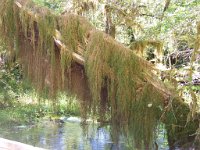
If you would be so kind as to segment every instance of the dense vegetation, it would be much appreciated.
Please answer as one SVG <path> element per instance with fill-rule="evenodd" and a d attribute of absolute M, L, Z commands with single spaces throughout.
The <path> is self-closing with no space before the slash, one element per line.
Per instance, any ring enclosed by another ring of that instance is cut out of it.
<path fill-rule="evenodd" d="M 66 72 L 69 73 L 72 60 L 71 54 L 64 49 L 68 49 L 72 52 L 78 52 L 86 57 L 86 72 L 88 79 L 91 92 L 94 102 L 88 106 L 90 111 L 95 117 L 101 121 L 111 120 L 114 124 L 118 123 L 123 131 L 128 127 L 123 124 L 130 123 L 130 131 L 135 134 L 135 138 L 140 137 L 147 146 L 154 136 L 151 131 L 155 129 L 158 119 L 168 123 L 169 127 L 169 131 L 172 127 L 175 131 L 174 122 L 177 126 L 183 126 L 192 120 L 197 119 L 197 113 L 199 110 L 199 87 L 200 83 L 199 70 L 200 57 L 199 42 L 200 38 L 199 11 L 200 2 L 196 0 L 186 0 L 180 1 L 176 0 L 157 1 L 147 2 L 142 0 L 137 2 L 127 1 L 102 0 L 96 1 L 73 1 L 51 0 L 46 1 L 40 0 L 33 0 L 37 5 L 52 9 L 52 12 L 44 10 L 27 3 L 24 4 L 32 11 L 45 16 L 37 19 L 38 24 L 37 28 L 39 33 L 35 32 L 35 21 L 33 17 L 28 16 L 25 9 L 21 11 L 19 16 L 11 14 L 12 0 L 6 0 L 7 4 L 0 3 L 3 7 L 1 12 L 7 11 L 11 13 L 2 14 L 1 27 L 2 35 L 7 35 L 2 40 L 7 46 L 1 46 L 0 95 L 0 106 L 8 111 L 11 107 L 18 106 L 17 114 L 19 109 L 30 118 L 35 118 L 42 117 L 53 112 L 58 114 L 67 115 L 79 115 L 85 110 L 80 110 L 76 100 L 66 96 L 64 101 L 57 98 L 57 93 L 63 90 Z M 26 54 L 26 51 L 20 50 L 20 37 L 15 35 L 24 32 L 26 37 L 30 39 L 33 49 L 37 53 L 32 53 Z M 34 89 L 29 84 L 30 81 L 40 96 L 33 99 L 38 99 L 33 106 L 26 110 L 21 107 L 29 99 L 21 100 L 24 96 L 34 92 Z M 61 49 L 61 59 L 57 60 L 53 41 L 54 30 L 59 23 L 59 32 L 56 32 L 56 38 L 62 41 L 67 47 Z M 108 100 L 101 104 L 101 91 L 104 86 L 106 87 Z M 84 19 L 68 13 L 74 13 L 87 18 L 92 22 L 89 23 Z M 50 83 L 47 89 L 45 86 L 48 72 L 50 75 Z M 110 37 L 98 31 L 93 29 L 91 23 L 100 30 L 110 35 Z M 180 97 L 185 98 L 185 102 L 189 103 L 190 107 L 180 102 Z M 184 113 L 184 119 L 177 121 L 177 117 Z M 13 57 L 13 48 L 15 52 L 20 61 Z M 167 115 L 163 118 L 159 115 L 162 111 Z M 20 24 L 13 26 L 16 22 L 16 18 L 20 20 Z M 44 65 L 46 59 L 49 59 L 49 65 Z M 23 82 L 21 81 L 27 77 L 29 77 L 29 81 Z M 168 86 L 166 87 L 157 78 L 159 78 Z M 169 92 L 172 98 L 165 98 Z M 50 66 L 50 70 L 44 71 L 45 68 Z M 193 124 L 186 128 L 195 128 Z M 136 144 L 140 147 L 140 142 L 136 140 Z M 131 126 L 133 122 L 138 122 L 138 124 Z M 116 43 L 114 39 L 115 39 L 123 44 Z M 84 52 L 78 50 L 80 46 Z M 169 108 L 173 110 L 167 114 Z M 19 33 L 18 26 L 22 27 Z M 61 13 L 61 18 L 56 15 Z M 21 66 L 22 63 L 29 63 Z M 20 114 L 18 118 L 23 118 Z M 149 64 L 145 59 L 151 62 Z M 10 25 L 7 29 L 6 25 Z M 150 70 L 154 70 L 153 74 Z"/>

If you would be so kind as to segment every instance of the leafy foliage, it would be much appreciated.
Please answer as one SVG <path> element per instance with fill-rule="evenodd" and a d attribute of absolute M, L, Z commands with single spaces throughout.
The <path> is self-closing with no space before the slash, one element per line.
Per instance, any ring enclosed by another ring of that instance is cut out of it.
<path fill-rule="evenodd" d="M 22 75 L 20 72 L 19 66 L 20 65 L 16 64 L 15 65 L 10 71 L 9 69 L 5 67 L 0 69 L 0 92 L 0 107 L 3 107 L 12 105 L 13 103 L 17 103 L 17 101 L 16 99 L 22 91 L 22 83 L 20 79 Z"/>

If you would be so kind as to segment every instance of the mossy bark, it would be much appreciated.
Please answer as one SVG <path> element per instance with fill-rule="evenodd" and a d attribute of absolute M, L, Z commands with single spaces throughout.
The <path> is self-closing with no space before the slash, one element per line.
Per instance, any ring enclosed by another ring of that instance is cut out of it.
<path fill-rule="evenodd" d="M 195 135 L 196 137 L 196 132 L 199 127 L 199 117 L 197 116 L 192 120 L 188 120 L 188 115 L 189 117 L 190 110 L 187 104 L 180 100 L 180 98 L 176 97 L 178 98 L 174 98 L 171 102 L 169 112 L 168 110 L 163 119 L 162 120 L 165 124 L 166 129 L 168 138 L 169 146 L 170 146 L 172 150 L 176 144 L 180 146 L 186 144 L 183 142 L 188 142 L 192 140 L 194 141 Z M 192 146 L 196 146 L 197 145 L 193 143 Z M 179 142 L 181 143 L 178 143 Z"/>

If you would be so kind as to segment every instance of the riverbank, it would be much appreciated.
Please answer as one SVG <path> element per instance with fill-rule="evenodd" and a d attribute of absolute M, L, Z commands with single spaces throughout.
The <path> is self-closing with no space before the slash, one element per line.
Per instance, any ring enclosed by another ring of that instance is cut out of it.
<path fill-rule="evenodd" d="M 37 101 L 33 101 L 33 99 L 38 99 L 35 97 L 30 98 L 28 98 L 24 96 L 20 97 L 16 100 L 14 100 L 19 102 L 14 104 L 10 106 L 5 107 L 1 107 L 0 112 L 0 125 L 19 125 L 17 126 L 24 125 L 32 125 L 39 122 L 43 120 L 47 120 L 47 118 L 51 121 L 57 120 L 62 117 L 76 116 L 80 116 L 80 112 L 79 105 L 77 101 L 74 97 L 68 97 L 63 94 L 59 99 L 57 107 L 53 107 L 51 103 L 44 99 L 39 104 L 38 100 Z M 29 100 L 32 99 L 31 101 Z M 29 101 L 28 103 L 26 102 Z"/>

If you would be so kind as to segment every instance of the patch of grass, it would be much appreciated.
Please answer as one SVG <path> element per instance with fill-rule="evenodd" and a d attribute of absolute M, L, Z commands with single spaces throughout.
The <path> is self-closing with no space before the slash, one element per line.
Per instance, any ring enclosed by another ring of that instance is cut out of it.
<path fill-rule="evenodd" d="M 79 110 L 79 105 L 77 100 L 75 96 L 70 96 L 66 93 L 59 93 L 56 99 L 57 103 L 56 112 L 52 105 L 52 101 L 51 101 L 44 96 L 43 97 L 39 96 L 36 92 L 30 85 L 29 81 L 22 81 L 22 77 L 21 70 L 18 64 L 16 63 L 9 67 L 4 64 L 0 71 L 0 125 L 11 125 L 16 124 L 14 125 L 32 124 L 38 121 L 44 117 L 53 115 L 60 116 L 79 116 L 80 114 Z"/>
<path fill-rule="evenodd" d="M 66 93 L 60 93 L 58 96 L 58 100 L 59 104 L 58 109 L 58 115 L 62 115 L 69 116 L 69 115 L 76 116 L 80 116 L 80 106 L 78 101 L 76 97 L 74 96 L 70 96 Z"/>
<path fill-rule="evenodd" d="M 33 124 L 44 118 L 48 116 L 59 116 L 79 116 L 80 114 L 78 101 L 77 101 L 76 97 L 69 97 L 68 95 L 62 94 L 61 93 L 58 97 L 59 106 L 58 104 L 56 110 L 54 109 L 50 103 L 46 100 L 41 100 L 43 101 L 40 105 L 38 102 L 37 96 L 34 94 L 24 94 L 24 96 L 20 96 L 18 102 L 19 103 L 17 103 L 11 107 L 4 107 L 6 108 L 0 110 L 0 126 L 9 124 L 14 125 L 12 124 L 18 125 L 29 124 Z"/>
<path fill-rule="evenodd" d="M 19 125 L 24 124 L 30 124 L 38 120 L 38 118 L 43 117 L 49 110 L 49 109 L 42 106 L 29 104 L 30 105 L 20 105 L 12 107 L 8 107 L 0 110 L 0 125 L 13 124 Z"/>

